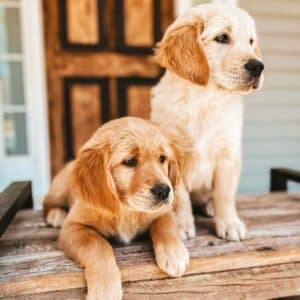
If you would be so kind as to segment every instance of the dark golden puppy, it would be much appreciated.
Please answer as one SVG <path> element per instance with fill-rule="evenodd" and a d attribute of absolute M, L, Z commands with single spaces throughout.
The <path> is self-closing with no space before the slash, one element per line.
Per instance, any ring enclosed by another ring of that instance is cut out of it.
<path fill-rule="evenodd" d="M 49 193 L 45 199 L 44 206 L 48 222 L 57 226 L 64 222 L 60 237 L 60 244 L 67 255 L 83 266 L 88 288 L 88 299 L 120 299 L 122 295 L 121 280 L 120 272 L 117 266 L 112 248 L 106 238 L 115 237 L 126 243 L 130 242 L 135 236 L 151 227 L 151 235 L 157 263 L 161 269 L 173 276 L 179 276 L 183 274 L 189 260 L 188 252 L 179 237 L 172 209 L 175 200 L 174 195 L 174 189 L 178 180 L 178 169 L 175 154 L 166 137 L 161 133 L 157 127 L 141 119 L 127 117 L 109 122 L 100 128 L 82 148 L 76 160 L 67 165 L 55 179 Z M 72 207 L 65 221 L 63 221 L 65 214 L 59 206 L 69 203 L 74 198 Z"/>

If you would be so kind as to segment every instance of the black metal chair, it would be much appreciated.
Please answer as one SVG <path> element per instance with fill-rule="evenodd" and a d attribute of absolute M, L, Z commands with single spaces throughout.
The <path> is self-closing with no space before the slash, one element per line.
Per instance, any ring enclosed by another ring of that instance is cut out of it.
<path fill-rule="evenodd" d="M 286 192 L 288 189 L 288 181 L 293 181 L 299 183 L 300 183 L 300 171 L 294 170 L 295 169 L 283 168 L 272 168 L 270 172 L 270 192 L 280 192 L 278 191 Z"/>

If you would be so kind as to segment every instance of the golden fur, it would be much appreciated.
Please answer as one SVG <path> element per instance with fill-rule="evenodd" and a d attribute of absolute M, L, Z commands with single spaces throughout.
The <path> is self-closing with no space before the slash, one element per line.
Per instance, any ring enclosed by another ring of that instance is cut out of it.
<path fill-rule="evenodd" d="M 66 254 L 72 258 L 83 267 L 88 287 L 88 299 L 118 299 L 122 298 L 121 276 L 110 244 L 107 239 L 113 237 L 125 243 L 129 243 L 136 235 L 150 228 L 156 261 L 160 268 L 172 276 L 181 276 L 184 272 L 189 260 L 188 253 L 178 234 L 176 223 L 172 208 L 176 201 L 174 193 L 179 178 L 176 156 L 168 140 L 155 125 L 137 118 L 128 117 L 111 121 L 102 126 L 81 149 L 76 159 L 67 165 L 55 178 L 44 203 L 46 217 L 49 223 L 58 218 L 60 222 L 54 221 L 56 226 L 63 224 L 59 240 L 60 245 Z M 150 190 L 158 184 L 167 184 L 170 188 L 170 192 L 163 200 L 155 198 Z M 62 208 L 70 204 L 71 208 L 64 222 L 62 220 Z M 137 164 L 133 166 L 127 165 L 134 160 Z"/>
<path fill-rule="evenodd" d="M 217 236 L 231 240 L 238 240 L 246 238 L 246 228 L 243 222 L 239 219 L 235 204 L 235 196 L 240 174 L 242 123 L 243 112 L 240 94 L 248 93 L 260 87 L 263 81 L 263 74 L 253 78 L 245 68 L 245 64 L 251 59 L 261 60 L 261 55 L 258 45 L 254 21 L 246 12 L 239 8 L 217 4 L 204 4 L 192 8 L 174 21 L 167 30 L 162 40 L 156 48 L 156 60 L 167 69 L 165 74 L 152 92 L 151 115 L 151 120 L 155 122 L 168 133 L 177 149 L 179 155 L 180 171 L 182 178 L 178 188 L 181 200 L 176 210 L 178 224 L 180 232 L 185 233 L 189 236 L 194 232 L 194 228 L 190 199 L 196 204 L 203 203 L 208 203 L 207 209 L 209 214 L 214 214 Z M 229 39 L 229 43 L 219 43 L 216 39 L 225 34 Z"/>
<path fill-rule="evenodd" d="M 208 83 L 209 75 L 209 67 L 208 62 L 201 44 L 197 42 L 197 37 L 202 31 L 203 23 L 202 25 L 201 19 L 190 24 L 186 24 L 178 27 L 168 34 L 164 38 L 156 47 L 155 57 L 156 61 L 166 68 L 178 75 L 194 83 L 206 85 Z"/>

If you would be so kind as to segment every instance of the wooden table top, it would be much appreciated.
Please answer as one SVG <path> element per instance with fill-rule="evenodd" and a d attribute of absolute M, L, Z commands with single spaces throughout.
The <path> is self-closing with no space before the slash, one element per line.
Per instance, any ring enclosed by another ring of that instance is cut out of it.
<path fill-rule="evenodd" d="M 259 196 L 243 196 L 238 199 L 239 214 L 246 223 L 249 230 L 249 238 L 242 242 L 230 242 L 221 240 L 214 235 L 213 219 L 196 215 L 197 233 L 197 238 L 185 242 L 191 257 L 190 264 L 183 278 L 170 278 L 155 265 L 151 243 L 149 240 L 136 241 L 127 246 L 118 245 L 114 247 L 118 265 L 120 266 L 123 283 L 124 299 L 153 299 L 157 300 L 174 299 L 262 299 L 300 295 L 300 194 L 270 194 Z M 0 298 L 11 299 L 83 299 L 85 291 L 85 281 L 81 270 L 57 248 L 56 241 L 59 230 L 46 226 L 41 211 L 23 210 L 18 213 L 0 240 Z"/>

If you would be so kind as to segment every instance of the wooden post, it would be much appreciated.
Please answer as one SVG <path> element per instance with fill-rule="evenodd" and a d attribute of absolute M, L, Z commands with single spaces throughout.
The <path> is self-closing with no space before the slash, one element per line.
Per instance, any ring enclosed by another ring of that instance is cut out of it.
<path fill-rule="evenodd" d="M 28 208 L 32 208 L 32 197 L 31 182 L 27 181 L 23 182 L 15 182 L 9 185 L 0 195 L 0 237 L 10 223 L 19 209 L 24 207 Z"/>

